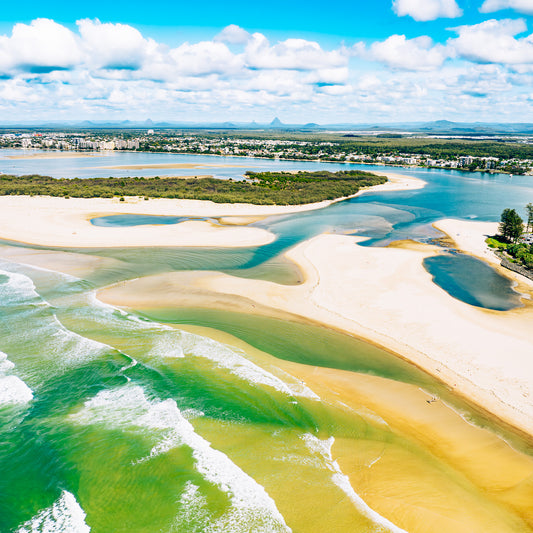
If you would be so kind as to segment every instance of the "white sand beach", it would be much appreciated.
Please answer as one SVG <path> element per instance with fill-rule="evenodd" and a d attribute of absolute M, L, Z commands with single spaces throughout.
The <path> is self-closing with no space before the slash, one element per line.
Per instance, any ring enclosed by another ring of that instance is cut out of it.
<path fill-rule="evenodd" d="M 214 216 L 218 209 L 216 205 L 209 211 L 203 202 L 191 205 L 184 204 L 180 201 L 162 199 L 145 201 L 141 199 L 129 199 L 120 203 L 118 199 L 67 199 L 52 197 L 35 197 L 5 196 L 0 198 L 0 237 L 8 240 L 44 246 L 81 248 L 94 247 L 143 247 L 166 246 L 220 246 L 235 247 L 263 245 L 273 241 L 275 237 L 271 232 L 258 228 L 238 226 L 223 226 L 215 225 L 208 221 L 193 220 L 171 225 L 148 225 L 124 227 L 99 227 L 92 224 L 91 219 L 100 216 L 129 213 L 130 214 L 188 216 Z M 232 211 L 220 210 L 225 214 Z"/>

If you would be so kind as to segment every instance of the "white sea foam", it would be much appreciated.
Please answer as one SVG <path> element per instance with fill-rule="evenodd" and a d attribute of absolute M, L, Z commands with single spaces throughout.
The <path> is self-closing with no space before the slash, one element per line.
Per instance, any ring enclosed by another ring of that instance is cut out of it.
<path fill-rule="evenodd" d="M 86 515 L 74 496 L 69 491 L 63 491 L 58 500 L 49 507 L 43 510 L 30 520 L 21 526 L 16 533 L 89 533 L 91 528 L 85 522 Z"/>
<path fill-rule="evenodd" d="M 175 331 L 170 332 L 162 332 L 157 335 L 154 343 L 151 349 L 148 353 L 148 355 L 153 357 L 170 358 L 168 359 L 177 358 L 184 358 L 185 356 L 183 348 L 180 341 L 180 335 Z"/>
<path fill-rule="evenodd" d="M 14 369 L 15 365 L 8 359 L 6 354 L 0 351 L 0 406 L 19 404 L 23 404 L 27 403 L 33 399 L 33 392 L 20 378 L 14 375 L 6 375 Z"/>
<path fill-rule="evenodd" d="M 50 334 L 50 338 L 57 340 L 53 344 L 53 351 L 60 356 L 63 361 L 72 362 L 78 362 L 90 360 L 114 349 L 107 345 L 80 335 L 66 328 L 57 317 L 54 312 L 52 316 L 52 324 L 55 330 Z"/>
<path fill-rule="evenodd" d="M 266 492 L 264 488 L 239 468 L 223 453 L 211 447 L 210 443 L 195 432 L 193 427 L 180 411 L 174 400 L 150 401 L 140 386 L 129 384 L 117 389 L 102 391 L 85 403 L 83 409 L 70 417 L 75 423 L 88 424 L 98 423 L 130 431 L 134 429 L 142 433 L 150 433 L 156 441 L 149 456 L 141 459 L 143 462 L 179 446 L 189 447 L 196 462 L 196 469 L 208 481 L 216 485 L 227 494 L 231 502 L 231 507 L 217 522 L 217 531 L 242 531 L 244 523 L 249 530 L 264 532 L 290 531 L 276 507 L 275 503 Z"/>
<path fill-rule="evenodd" d="M 311 434 L 305 434 L 302 437 L 308 448 L 314 454 L 322 457 L 326 466 L 332 473 L 332 480 L 334 484 L 342 490 L 358 510 L 358 511 L 371 520 L 384 531 L 389 531 L 393 533 L 407 533 L 405 530 L 400 528 L 375 511 L 356 493 L 351 485 L 349 477 L 343 474 L 337 461 L 333 460 L 332 454 L 331 450 L 334 442 L 334 436 L 325 440 L 321 440 Z"/>
<path fill-rule="evenodd" d="M 155 331 L 177 331 L 170 326 L 147 320 L 143 320 L 134 314 L 128 312 L 118 307 L 103 302 L 97 298 L 97 290 L 87 292 L 86 299 L 87 304 L 94 310 L 94 308 L 99 308 L 103 313 L 105 318 L 108 319 L 116 320 L 115 313 L 118 313 L 130 323 L 133 328 L 141 326 L 144 329 L 151 329 Z M 120 324 L 122 328 L 127 327 L 127 324 L 121 319 Z"/>
<path fill-rule="evenodd" d="M 33 270 L 45 272 L 60 278 L 68 282 L 73 282 L 82 281 L 82 279 L 66 273 L 36 265 L 25 263 L 17 259 L 15 266 L 20 265 L 24 265 L 25 268 Z"/>
<path fill-rule="evenodd" d="M 171 531 L 176 533 L 186 531 L 190 533 L 203 532 L 207 531 L 210 523 L 209 513 L 207 509 L 207 499 L 201 493 L 199 487 L 188 481 L 180 498 L 179 505 L 179 511 L 176 517 L 175 524 Z"/>
<path fill-rule="evenodd" d="M 49 305 L 37 292 L 34 283 L 29 277 L 19 273 L 2 270 L 0 270 L 0 275 L 6 276 L 8 280 L 0 284 L 0 306 L 6 306 L 24 303 L 39 303 L 45 305 Z M 40 301 L 35 302 L 36 298 Z"/>
<path fill-rule="evenodd" d="M 167 359 L 183 358 L 188 356 L 201 357 L 208 359 L 216 363 L 219 367 L 227 369 L 233 374 L 250 383 L 268 386 L 290 396 L 303 397 L 315 400 L 321 399 L 313 391 L 302 382 L 298 382 L 291 377 L 292 383 L 287 383 L 250 361 L 242 350 L 221 343 L 212 339 L 180 330 L 155 322 L 141 320 L 136 316 L 122 311 L 98 300 L 94 291 L 88 297 L 87 302 L 103 310 L 103 319 L 108 327 L 112 324 L 122 331 L 127 330 L 134 332 L 142 331 L 153 334 L 151 348 L 146 352 L 148 357 Z M 121 311 L 121 318 L 114 316 L 117 311 Z M 144 342 L 149 341 L 145 337 Z"/>
<path fill-rule="evenodd" d="M 32 390 L 19 378 L 13 375 L 7 376 L 0 376 L 0 406 L 11 404 L 25 404 L 32 400 L 33 396 Z"/>
<path fill-rule="evenodd" d="M 0 351 L 0 373 L 5 373 L 13 369 L 16 366 L 11 361 L 10 362 L 6 353 Z"/>

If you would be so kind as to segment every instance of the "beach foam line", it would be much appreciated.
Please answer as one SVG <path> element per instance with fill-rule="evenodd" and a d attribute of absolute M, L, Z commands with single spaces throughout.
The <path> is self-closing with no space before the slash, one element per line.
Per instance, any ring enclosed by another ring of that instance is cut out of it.
<path fill-rule="evenodd" d="M 5 352 L 0 351 L 0 373 L 5 373 L 13 369 L 15 366 L 8 358 L 7 354 L 3 353 Z"/>
<path fill-rule="evenodd" d="M 192 425 L 179 410 L 175 401 L 171 399 L 161 401 L 148 399 L 142 387 L 129 384 L 118 388 L 102 391 L 86 402 L 81 410 L 69 417 L 72 422 L 85 425 L 94 424 L 102 424 L 112 428 L 130 431 L 135 430 L 143 434 L 149 433 L 155 441 L 154 445 L 149 455 L 138 460 L 144 462 L 180 446 L 189 447 L 196 462 L 196 469 L 206 480 L 214 484 L 229 497 L 232 506 L 217 522 L 218 530 L 226 532 L 248 530 L 256 532 L 285 532 L 290 531 L 274 502 L 262 486 L 244 472 L 223 453 L 211 447 L 209 442 L 196 433 Z"/>
<path fill-rule="evenodd" d="M 116 311 L 120 311 L 120 317 L 129 321 L 129 326 L 133 328 L 142 328 L 146 331 L 152 331 L 155 335 L 151 349 L 147 352 L 148 356 L 163 360 L 168 358 L 201 357 L 216 363 L 219 368 L 224 368 L 240 378 L 254 385 L 263 385 L 274 389 L 289 396 L 320 400 L 319 396 L 303 383 L 287 383 L 249 360 L 246 356 L 245 352 L 234 347 L 226 345 L 212 339 L 150 321 L 140 319 L 131 313 L 127 313 L 113 306 L 101 302 L 96 298 L 96 290 L 89 298 L 88 302 L 93 302 L 103 310 L 108 312 L 106 320 L 115 319 L 118 328 L 123 329 L 125 325 L 125 320 L 119 320 L 114 316 Z"/>
<path fill-rule="evenodd" d="M 41 355 L 48 358 L 54 365 L 73 364 L 93 359 L 115 349 L 111 347 L 80 335 L 70 330 L 63 325 L 54 311 L 54 307 L 39 295 L 31 278 L 21 273 L 4 270 L 0 270 L 0 275 L 7 279 L 0 279 L 0 305 L 7 310 L 11 307 L 16 308 L 13 313 L 9 312 L 3 318 L 3 325 L 10 334 L 10 342 L 20 341 L 25 343 L 29 355 Z M 10 386 L 10 390 L 14 387 L 18 387 L 18 392 L 23 392 L 22 385 L 11 378 L 4 384 Z M 1 358 L 0 365 L 8 364 Z M 29 397 L 26 390 L 24 397 Z"/>
<path fill-rule="evenodd" d="M 36 303 L 34 300 L 38 299 L 40 304 L 50 306 L 37 292 L 34 283 L 29 277 L 19 273 L 0 269 L 0 275 L 7 277 L 6 281 L 0 280 L 0 306 L 5 307 L 16 304 Z"/>
<path fill-rule="evenodd" d="M 321 440 L 311 434 L 308 433 L 301 436 L 310 451 L 319 456 L 322 457 L 327 467 L 332 473 L 332 482 L 344 492 L 349 499 L 361 513 L 372 521 L 378 526 L 392 533 L 407 533 L 407 531 L 397 526 L 371 508 L 354 490 L 347 475 L 343 474 L 337 461 L 333 459 L 331 450 L 335 439 L 331 437 L 325 440 Z"/>
<path fill-rule="evenodd" d="M 273 388 L 289 396 L 309 398 L 315 400 L 320 400 L 319 396 L 303 384 L 292 386 L 247 359 L 244 351 L 223 344 L 212 339 L 183 331 L 181 335 L 185 355 L 206 358 L 216 363 L 218 367 L 227 369 L 233 374 L 246 381 L 255 385 L 260 384 Z"/>
<path fill-rule="evenodd" d="M 86 515 L 74 496 L 74 495 L 67 491 L 63 491 L 58 500 L 54 502 L 51 506 L 39 512 L 36 516 L 19 527 L 16 533 L 89 533 L 91 529 L 85 522 Z"/>
<path fill-rule="evenodd" d="M 62 360 L 68 362 L 88 361 L 111 351 L 117 351 L 109 345 L 90 339 L 72 331 L 64 326 L 55 313 L 53 313 L 52 318 L 53 323 L 56 327 L 56 331 L 52 335 L 52 337 L 58 339 L 59 343 L 54 347 L 54 351 L 59 355 L 65 355 L 70 354 L 71 357 L 63 357 Z"/>
<path fill-rule="evenodd" d="M 13 375 L 7 376 L 0 376 L 0 406 L 19 404 L 25 404 L 33 399 L 33 392 L 21 379 Z"/>
<path fill-rule="evenodd" d="M 200 493 L 200 488 L 188 480 L 179 501 L 179 505 L 180 509 L 176 517 L 175 522 L 176 529 L 180 528 L 185 531 L 191 530 L 194 531 L 206 531 L 218 533 L 219 529 L 215 527 L 210 518 L 207 508 L 208 502 L 206 497 Z"/>

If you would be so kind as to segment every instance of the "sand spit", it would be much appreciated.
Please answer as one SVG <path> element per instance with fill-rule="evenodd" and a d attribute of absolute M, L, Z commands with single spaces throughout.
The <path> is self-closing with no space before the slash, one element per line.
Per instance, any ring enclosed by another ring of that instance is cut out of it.
<path fill-rule="evenodd" d="M 345 198 L 311 204 L 280 206 L 241 204 L 220 204 L 209 201 L 197 200 L 151 199 L 147 201 L 137 197 L 127 197 L 123 202 L 116 198 L 68 198 L 37 196 L 2 196 L 0 200 L 0 238 L 8 240 L 44 246 L 83 248 L 92 247 L 193 246 L 242 247 L 263 245 L 272 242 L 275 236 L 267 230 L 242 226 L 259 217 L 300 212 L 323 208 Z M 216 226 L 206 221 L 186 221 L 173 225 L 156 225 L 121 227 L 96 227 L 89 222 L 91 218 L 114 214 L 164 215 L 186 217 L 224 217 L 224 226 Z M 399 190 L 424 186 L 422 180 L 393 176 L 391 182 L 361 191 L 357 194 L 362 194 L 369 190 Z"/>

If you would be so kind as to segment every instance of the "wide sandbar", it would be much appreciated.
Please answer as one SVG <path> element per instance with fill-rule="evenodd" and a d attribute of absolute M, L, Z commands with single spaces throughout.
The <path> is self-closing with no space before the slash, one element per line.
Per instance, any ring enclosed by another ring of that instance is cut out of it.
<path fill-rule="evenodd" d="M 388 439 L 386 444 L 378 439 L 355 437 L 336 440 L 331 451 L 359 496 L 373 509 L 409 532 L 439 533 L 452 530 L 458 533 L 497 530 L 501 532 L 527 530 L 518 516 L 528 515 L 533 489 L 526 481 L 533 473 L 533 459 L 515 450 L 502 439 L 490 431 L 472 425 L 450 406 L 440 400 L 433 401 L 429 394 L 414 385 L 347 371 L 306 365 L 277 359 L 226 333 L 208 328 L 179 325 L 175 326 L 244 350 L 251 359 L 264 368 L 278 367 L 284 372 L 300 381 L 320 396 L 322 401 L 380 428 L 385 433 L 389 431 L 396 436 Z M 335 511 L 329 515 L 314 518 L 316 531 L 328 530 L 337 530 L 336 515 Z M 291 501 L 291 505 L 296 508 L 300 503 Z M 420 453 L 420 447 L 430 453 Z"/>
<path fill-rule="evenodd" d="M 81 248 L 92 247 L 195 246 L 242 247 L 265 245 L 276 239 L 272 233 L 264 229 L 240 226 L 243 220 L 246 225 L 252 218 L 301 212 L 322 208 L 344 199 L 330 200 L 311 204 L 282 206 L 242 204 L 223 204 L 200 200 L 156 199 L 145 200 L 137 197 L 126 197 L 124 202 L 116 198 L 69 198 L 38 196 L 1 196 L 0 201 L 0 238 L 8 240 L 44 246 Z M 90 223 L 90 218 L 114 214 L 163 215 L 185 217 L 223 217 L 225 225 L 217 226 L 205 221 L 187 221 L 172 225 L 155 225 L 120 227 L 97 227 Z M 423 181 L 409 178 L 392 176 L 391 182 L 360 191 L 358 195 L 370 190 L 395 190 L 420 187 L 424 185 Z"/>
<path fill-rule="evenodd" d="M 458 392 L 499 417 L 533 436 L 533 339 L 531 332 L 533 309 L 531 305 L 505 312 L 490 311 L 471 306 L 453 298 L 433 282 L 431 276 L 423 267 L 423 259 L 438 252 L 438 248 L 430 246 L 412 249 L 396 248 L 373 248 L 358 246 L 358 238 L 338 235 L 321 235 L 297 246 L 285 254 L 305 272 L 306 282 L 298 286 L 284 286 L 265 281 L 244 279 L 218 273 L 204 274 L 195 281 L 189 281 L 189 288 L 232 297 L 308 318 L 357 335 L 394 351 L 447 383 Z M 179 290 L 173 294 L 172 286 L 181 287 L 178 273 L 145 278 L 103 291 L 100 295 L 105 301 L 134 308 L 147 306 L 148 302 L 141 296 L 143 283 L 150 286 L 150 298 L 165 307 L 171 307 Z M 470 231 L 480 231 L 475 224 Z"/>

